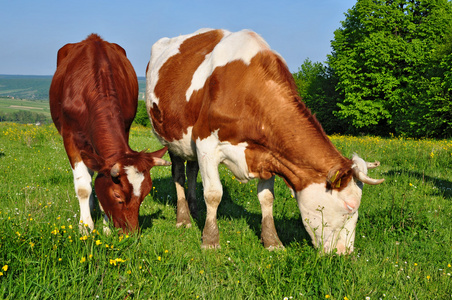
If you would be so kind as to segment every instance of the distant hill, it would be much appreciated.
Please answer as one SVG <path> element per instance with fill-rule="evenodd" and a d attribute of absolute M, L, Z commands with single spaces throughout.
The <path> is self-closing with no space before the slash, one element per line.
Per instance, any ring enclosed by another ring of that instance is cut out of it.
<path fill-rule="evenodd" d="M 38 100 L 49 100 L 48 93 L 52 78 L 52 76 L 17 75 L 0 75 L 0 97 L 5 97 L 17 99 Z M 139 99 L 144 100 L 145 96 L 145 77 L 138 77 L 139 87 Z"/>

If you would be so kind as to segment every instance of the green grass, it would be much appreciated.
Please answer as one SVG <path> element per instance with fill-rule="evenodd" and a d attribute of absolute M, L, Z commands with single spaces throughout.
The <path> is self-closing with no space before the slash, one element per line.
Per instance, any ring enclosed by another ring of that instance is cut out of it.
<path fill-rule="evenodd" d="M 333 142 L 346 157 L 355 152 L 370 161 L 381 160 L 381 167 L 370 172 L 371 177 L 387 179 L 380 186 L 365 186 L 357 229 L 354 254 L 346 256 L 321 256 L 312 247 L 303 228 L 297 204 L 281 179 L 276 181 L 275 224 L 286 249 L 272 252 L 265 250 L 260 243 L 260 209 L 256 194 L 256 182 L 241 185 L 226 168 L 220 167 L 225 193 L 218 213 L 221 250 L 201 251 L 201 233 L 205 216 L 200 179 L 198 177 L 198 196 L 200 216 L 189 229 L 175 227 L 175 192 L 169 167 L 152 168 L 154 188 L 140 209 L 141 233 L 129 236 L 105 235 L 97 231 L 85 237 L 78 232 L 79 208 L 73 185 L 72 173 L 60 137 L 52 125 L 40 127 L 0 123 L 0 269 L 0 299 L 285 299 L 396 299 L 452 299 L 452 141 L 418 140 L 331 136 Z M 131 133 L 131 146 L 137 150 L 155 150 L 161 147 L 148 128 L 134 127 Z M 101 231 L 102 223 L 98 218 L 95 228 Z"/>
<path fill-rule="evenodd" d="M 36 100 L 32 101 L 28 100 L 22 100 L 7 98 L 0 98 L 0 112 L 10 113 L 15 112 L 22 110 L 43 114 L 50 118 L 50 111 L 49 102 L 45 100 Z"/>

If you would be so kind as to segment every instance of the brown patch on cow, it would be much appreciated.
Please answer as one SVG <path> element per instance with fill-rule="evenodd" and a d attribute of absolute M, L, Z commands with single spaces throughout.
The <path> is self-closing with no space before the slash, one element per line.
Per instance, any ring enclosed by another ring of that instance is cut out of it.
<path fill-rule="evenodd" d="M 220 247 L 219 242 L 219 230 L 217 224 L 216 219 L 214 220 L 206 220 L 206 222 L 203 230 L 202 239 L 202 248 L 207 249 L 215 248 L 219 248 Z"/>
<path fill-rule="evenodd" d="M 77 196 L 80 198 L 85 199 L 89 197 L 91 193 L 87 190 L 82 188 L 79 188 L 77 191 Z"/>
<path fill-rule="evenodd" d="M 263 217 L 262 223 L 261 236 L 262 244 L 263 242 L 265 248 L 272 249 L 276 249 L 282 247 L 283 247 L 283 245 L 278 236 L 274 223 L 273 216 L 269 216 L 264 218 Z"/>
<path fill-rule="evenodd" d="M 159 79 L 154 91 L 159 100 L 159 108 L 155 105 L 151 108 L 152 112 L 151 115 L 153 127 L 157 133 L 168 141 L 178 140 L 182 138 L 183 134 L 187 132 L 187 128 L 194 125 L 197 120 L 201 106 L 202 97 L 193 97 L 188 103 L 186 100 L 186 93 L 191 83 L 191 79 L 197 69 L 204 60 L 206 55 L 210 53 L 223 37 L 223 32 L 220 30 L 214 30 L 196 35 L 184 41 L 180 46 L 179 53 L 171 57 L 162 67 L 159 71 Z M 179 120 L 175 123 L 173 120 Z M 183 115 L 180 111 L 184 111 Z"/>

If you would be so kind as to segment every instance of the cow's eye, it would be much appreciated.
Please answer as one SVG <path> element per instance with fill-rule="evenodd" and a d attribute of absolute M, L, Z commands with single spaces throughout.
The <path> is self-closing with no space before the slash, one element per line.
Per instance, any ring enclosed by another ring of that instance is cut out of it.
<path fill-rule="evenodd" d="M 112 181 L 116 184 L 120 184 L 120 181 L 119 176 L 117 177 L 112 177 Z"/>
<path fill-rule="evenodd" d="M 115 198 L 118 202 L 118 203 L 123 204 L 124 202 L 121 197 L 119 193 L 115 192 L 113 194 Z"/>

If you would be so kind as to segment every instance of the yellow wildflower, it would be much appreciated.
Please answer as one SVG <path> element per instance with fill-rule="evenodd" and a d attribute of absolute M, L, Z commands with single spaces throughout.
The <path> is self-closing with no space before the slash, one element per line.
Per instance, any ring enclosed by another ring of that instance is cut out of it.
<path fill-rule="evenodd" d="M 98 246 L 102 244 L 103 243 L 99 240 L 96 240 L 96 245 Z"/>
<path fill-rule="evenodd" d="M 86 260 L 85 256 L 84 258 L 83 256 L 80 261 L 80 263 L 84 263 Z"/>
<path fill-rule="evenodd" d="M 2 268 L 2 270 L 6 272 L 8 269 L 8 265 L 4 265 Z"/>

